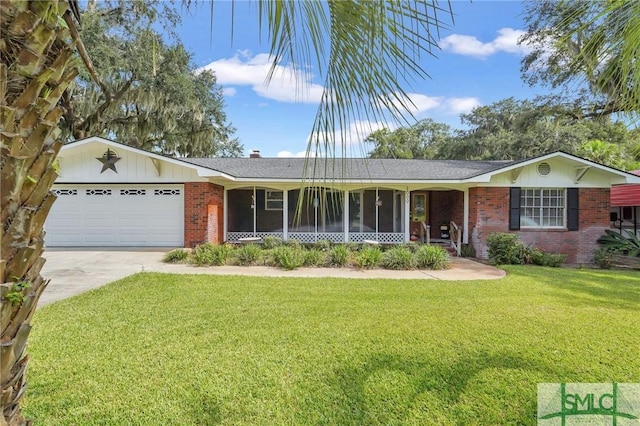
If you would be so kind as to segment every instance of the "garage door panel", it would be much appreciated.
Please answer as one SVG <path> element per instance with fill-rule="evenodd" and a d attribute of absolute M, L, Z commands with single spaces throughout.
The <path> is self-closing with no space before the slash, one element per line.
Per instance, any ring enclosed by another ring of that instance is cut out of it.
<path fill-rule="evenodd" d="M 145 233 L 145 234 L 121 233 L 119 236 L 120 240 L 118 241 L 123 245 L 134 246 L 139 245 L 144 246 L 149 245 L 149 235 Z"/>
<path fill-rule="evenodd" d="M 116 241 L 114 237 L 100 233 L 94 234 L 89 233 L 85 234 L 84 243 L 89 246 L 117 246 Z"/>
<path fill-rule="evenodd" d="M 45 236 L 45 240 L 47 241 L 47 245 L 52 246 L 81 246 L 83 241 L 82 241 L 80 236 L 75 231 L 69 232 L 61 231 L 55 234 L 47 232 Z"/>
<path fill-rule="evenodd" d="M 170 241 L 174 241 L 182 236 L 175 232 L 170 232 L 156 231 L 155 233 L 151 233 L 150 238 L 152 242 L 156 245 L 166 245 Z"/>
<path fill-rule="evenodd" d="M 55 185 L 54 191 L 58 197 L 52 208 L 46 223 L 46 245 L 53 246 L 182 246 L 184 239 L 184 205 L 182 185 L 129 185 L 125 186 L 113 185 Z"/>

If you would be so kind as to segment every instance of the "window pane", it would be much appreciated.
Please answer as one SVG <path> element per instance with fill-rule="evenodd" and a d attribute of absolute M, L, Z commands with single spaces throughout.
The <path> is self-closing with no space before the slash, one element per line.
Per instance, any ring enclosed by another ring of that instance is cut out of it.
<path fill-rule="evenodd" d="M 530 188 L 521 190 L 521 210 L 521 214 L 520 218 L 522 227 L 561 227 L 565 225 L 565 189 L 534 189 Z"/>

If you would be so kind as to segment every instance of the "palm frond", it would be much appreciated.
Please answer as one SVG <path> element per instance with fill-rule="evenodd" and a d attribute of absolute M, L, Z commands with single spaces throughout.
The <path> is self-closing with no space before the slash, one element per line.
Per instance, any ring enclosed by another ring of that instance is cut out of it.
<path fill-rule="evenodd" d="M 422 65 L 423 56 L 434 56 L 440 29 L 446 27 L 452 16 L 450 7 L 442 8 L 437 1 L 358 1 L 330 0 L 326 2 L 308 2 L 259 0 L 260 26 L 266 22 L 272 37 L 270 47 L 273 62 L 268 80 L 273 77 L 277 64 L 286 63 L 305 73 L 308 66 L 319 73 L 324 82 L 324 91 L 317 113 L 308 147 L 309 155 L 335 156 L 338 144 L 344 157 L 347 153 L 345 143 L 350 124 L 361 122 L 407 121 L 411 114 L 412 103 L 405 89 L 417 80 L 429 77 Z M 303 74 L 299 73 L 299 89 L 303 90 Z"/>

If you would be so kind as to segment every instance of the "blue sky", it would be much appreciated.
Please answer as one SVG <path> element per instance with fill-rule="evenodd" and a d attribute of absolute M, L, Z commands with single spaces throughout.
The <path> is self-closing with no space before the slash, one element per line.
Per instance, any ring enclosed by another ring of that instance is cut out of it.
<path fill-rule="evenodd" d="M 245 156 L 253 149 L 259 150 L 264 157 L 302 156 L 304 152 L 316 112 L 322 82 L 312 68 L 309 82 L 311 87 L 306 98 L 302 99 L 291 77 L 291 69 L 284 64 L 280 69 L 282 78 L 274 78 L 268 88 L 263 84 L 269 66 L 268 55 L 268 39 L 258 34 L 256 2 L 235 2 L 233 38 L 230 23 L 231 19 L 230 2 L 215 2 L 212 31 L 209 4 L 200 1 L 187 12 L 183 11 L 183 23 L 177 30 L 180 39 L 193 54 L 196 66 L 214 70 L 224 91 L 227 117 L 237 129 L 236 135 L 245 146 Z M 539 88 L 531 88 L 520 79 L 520 61 L 527 50 L 516 43 L 524 28 L 522 3 L 515 1 L 476 1 L 455 1 L 451 3 L 455 18 L 454 24 L 441 32 L 440 49 L 436 58 L 426 57 L 422 64 L 432 78 L 416 82 L 405 89 L 418 108 L 414 113 L 417 119 L 428 117 L 456 128 L 461 128 L 459 116 L 476 106 L 487 105 L 505 98 L 531 99 L 544 91 Z M 361 149 L 354 136 L 352 154 L 356 157 Z"/>

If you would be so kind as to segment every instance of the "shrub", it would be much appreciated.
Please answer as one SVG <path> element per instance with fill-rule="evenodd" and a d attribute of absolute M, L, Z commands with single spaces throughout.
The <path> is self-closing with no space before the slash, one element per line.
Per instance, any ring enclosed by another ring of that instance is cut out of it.
<path fill-rule="evenodd" d="M 530 252 L 518 238 L 517 234 L 505 233 L 492 233 L 487 237 L 488 255 L 490 260 L 496 265 L 507 264 L 522 264 L 527 263 Z"/>
<path fill-rule="evenodd" d="M 472 245 L 468 244 L 462 244 L 460 253 L 461 257 L 476 257 L 476 251 L 474 247 Z"/>
<path fill-rule="evenodd" d="M 271 235 L 268 235 L 263 237 L 262 247 L 268 250 L 283 245 L 283 240 L 279 237 Z"/>
<path fill-rule="evenodd" d="M 404 244 L 400 246 L 393 246 L 396 247 L 403 247 L 410 251 L 412 253 L 416 253 L 421 245 L 422 244 L 411 243 L 413 244 Z"/>
<path fill-rule="evenodd" d="M 323 252 L 327 252 L 331 249 L 333 245 L 331 241 L 324 239 L 326 240 L 320 240 L 316 242 L 313 244 L 313 248 L 319 251 Z"/>
<path fill-rule="evenodd" d="M 342 244 L 341 245 L 345 247 L 349 252 L 354 253 L 358 251 L 359 251 L 362 246 L 362 244 L 356 242 L 350 241 Z"/>
<path fill-rule="evenodd" d="M 262 251 L 261 247 L 255 244 L 247 244 L 239 247 L 236 251 L 236 258 L 238 265 L 253 265 L 257 264 L 262 255 Z"/>
<path fill-rule="evenodd" d="M 363 247 L 355 256 L 354 262 L 357 267 L 363 269 L 369 269 L 376 268 L 380 264 L 382 257 L 382 253 L 380 249 L 376 247 Z"/>
<path fill-rule="evenodd" d="M 560 267 L 566 259 L 566 255 L 562 254 L 555 254 L 543 252 L 536 249 L 531 252 L 531 262 L 536 265 L 554 267 Z"/>
<path fill-rule="evenodd" d="M 387 269 L 400 270 L 406 270 L 414 268 L 415 260 L 413 255 L 408 247 L 404 246 L 395 246 L 390 249 L 384 253 L 382 260 L 383 267 Z"/>
<path fill-rule="evenodd" d="M 349 258 L 350 252 L 346 245 L 342 244 L 334 247 L 328 252 L 327 259 L 327 264 L 330 266 L 334 266 L 341 267 L 347 265 Z"/>
<path fill-rule="evenodd" d="M 316 266 L 324 264 L 324 253 L 321 251 L 312 249 L 310 250 L 305 250 L 304 257 L 303 266 Z"/>
<path fill-rule="evenodd" d="M 195 264 L 200 266 L 212 264 L 214 257 L 213 253 L 213 249 L 214 245 L 208 242 L 195 247 L 192 253 L 192 262 Z"/>
<path fill-rule="evenodd" d="M 163 259 L 163 262 L 168 263 L 182 263 L 186 261 L 189 255 L 189 250 L 183 248 L 179 248 L 170 251 L 166 253 Z"/>
<path fill-rule="evenodd" d="M 200 266 L 209 265 L 215 265 L 217 266 L 225 264 L 233 248 L 225 244 L 221 245 L 217 245 L 207 242 L 196 247 L 193 251 L 192 255 L 193 263 Z"/>
<path fill-rule="evenodd" d="M 611 250 L 615 250 L 619 252 L 625 253 L 632 257 L 640 257 L 640 239 L 631 231 L 625 229 L 623 230 L 627 235 L 625 236 L 613 230 L 605 230 L 605 235 L 598 238 L 597 242 L 603 245 L 604 248 Z"/>
<path fill-rule="evenodd" d="M 432 245 L 421 245 L 417 250 L 415 254 L 416 264 L 417 268 L 438 270 L 441 269 L 446 269 L 450 267 L 450 259 L 449 254 L 443 247 Z"/>
<path fill-rule="evenodd" d="M 605 247 L 600 247 L 594 251 L 594 256 L 593 261 L 595 265 L 602 269 L 610 269 L 613 265 L 611 257 L 617 251 L 609 249 Z"/>
<path fill-rule="evenodd" d="M 275 265 L 280 267 L 286 270 L 291 270 L 296 269 L 303 265 L 305 258 L 305 253 L 303 249 L 299 247 L 284 246 L 280 246 L 273 249 L 273 258 Z"/>
<path fill-rule="evenodd" d="M 285 244 L 286 246 L 294 248 L 300 248 L 302 247 L 302 243 L 299 240 L 295 239 L 289 239 Z"/>

